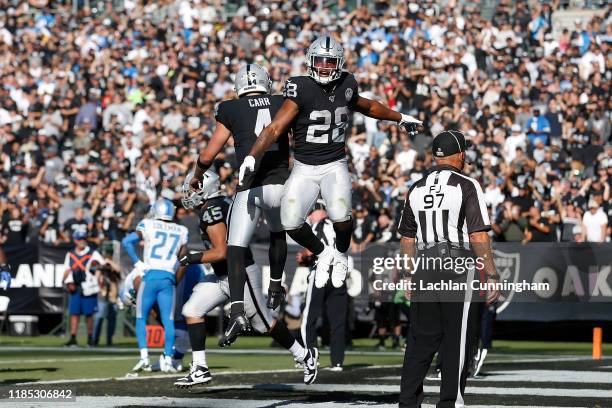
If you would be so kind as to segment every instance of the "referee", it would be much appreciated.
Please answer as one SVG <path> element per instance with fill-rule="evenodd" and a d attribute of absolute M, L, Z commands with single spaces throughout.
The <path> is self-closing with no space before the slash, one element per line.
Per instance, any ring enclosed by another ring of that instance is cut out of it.
<path fill-rule="evenodd" d="M 498 280 L 491 252 L 488 232 L 491 228 L 482 189 L 477 181 L 461 173 L 465 162 L 466 141 L 462 132 L 449 130 L 436 135 L 431 149 L 437 165 L 426 172 L 423 178 L 412 185 L 408 192 L 399 227 L 402 254 L 429 262 L 406 272 L 405 278 L 411 285 L 406 297 L 411 298 L 411 325 L 402 372 L 399 407 L 420 407 L 424 398 L 423 381 L 436 351 L 440 350 L 444 356 L 442 371 L 439 408 L 452 407 L 464 407 L 464 392 L 472 339 L 476 338 L 478 312 L 477 301 L 484 300 L 483 293 L 471 290 L 470 282 L 477 280 L 494 282 Z M 429 284 L 448 282 L 467 284 L 467 290 L 458 290 Z M 500 294 L 496 291 L 488 291 L 485 298 L 488 303 L 493 302 Z M 474 266 L 479 259 L 480 267 L 477 273 Z"/>

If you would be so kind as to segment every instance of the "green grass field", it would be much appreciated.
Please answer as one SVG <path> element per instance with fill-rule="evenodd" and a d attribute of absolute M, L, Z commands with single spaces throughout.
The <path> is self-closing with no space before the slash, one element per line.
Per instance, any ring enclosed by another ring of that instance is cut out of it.
<path fill-rule="evenodd" d="M 136 362 L 138 355 L 134 338 L 117 338 L 115 346 L 108 348 L 73 348 L 59 349 L 66 339 L 58 337 L 43 336 L 27 338 L 0 336 L 0 384 L 10 384 L 35 381 L 68 380 L 90 378 L 124 377 Z M 294 365 L 291 355 L 279 348 L 270 348 L 271 340 L 267 337 L 243 337 L 226 353 L 218 350 L 215 337 L 209 337 L 207 341 L 210 352 L 207 357 L 210 368 L 215 372 L 291 369 Z M 491 357 L 492 361 L 506 361 L 533 356 L 549 356 L 552 360 L 555 356 L 578 355 L 591 355 L 591 343 L 507 341 L 495 341 Z M 380 352 L 375 349 L 377 341 L 373 339 L 359 339 L 354 341 L 354 346 L 346 356 L 345 365 L 349 367 L 402 364 L 403 355 L 400 350 L 392 353 Z M 329 364 L 329 357 L 324 349 L 321 361 L 323 368 Z M 604 355 L 612 355 L 612 344 L 604 344 Z M 161 352 L 157 350 L 150 352 L 153 362 Z M 275 352 L 268 354 L 254 354 L 255 349 Z M 80 338 L 80 344 L 85 344 L 85 338 Z M 187 365 L 190 359 L 188 355 L 185 360 Z"/>

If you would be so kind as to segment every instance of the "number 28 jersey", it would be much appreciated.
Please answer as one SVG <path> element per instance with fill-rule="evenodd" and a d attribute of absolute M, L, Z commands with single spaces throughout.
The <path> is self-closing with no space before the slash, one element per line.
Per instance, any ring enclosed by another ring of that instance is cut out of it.
<path fill-rule="evenodd" d="M 347 72 L 343 72 L 339 79 L 327 85 L 320 85 L 308 76 L 298 76 L 292 77 L 286 82 L 283 95 L 286 99 L 290 99 L 298 105 L 300 111 L 292 124 L 294 143 L 294 157 L 300 162 L 311 165 L 321 165 L 340 160 L 345 158 L 345 132 L 349 122 L 349 114 L 355 109 L 355 105 L 358 98 L 358 85 L 353 75 Z"/>

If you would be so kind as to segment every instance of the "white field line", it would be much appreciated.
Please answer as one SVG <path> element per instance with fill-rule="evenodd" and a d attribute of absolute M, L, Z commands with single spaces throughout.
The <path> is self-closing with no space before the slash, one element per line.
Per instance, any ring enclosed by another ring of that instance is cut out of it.
<path fill-rule="evenodd" d="M 121 360 L 135 360 L 138 358 L 134 356 L 110 356 L 106 357 L 92 357 L 70 358 L 43 359 L 14 360 L 4 360 L 0 359 L 0 363 L 5 364 L 29 364 L 46 363 L 69 362 L 87 362 L 98 361 Z"/>
<path fill-rule="evenodd" d="M 33 385 L 82 383 L 91 382 L 100 382 L 112 380 L 125 381 L 154 379 L 173 378 L 177 378 L 177 372 L 172 374 L 160 374 L 141 376 L 112 377 L 64 380 L 58 380 L 38 381 L 18 383 L 14 384 L 18 386 Z M 294 368 L 292 369 L 258 370 L 244 371 L 238 370 L 234 370 L 214 372 L 214 377 L 218 376 L 235 375 L 264 374 L 287 373 L 292 373 L 300 371 Z M 374 365 L 361 368 L 359 369 L 401 368 L 403 365 Z"/>
<path fill-rule="evenodd" d="M 474 381 L 479 383 L 494 382 L 513 382 L 536 383 L 545 383 L 549 382 L 560 383 L 585 383 L 602 384 L 612 384 L 612 377 L 611 373 L 603 371 L 592 371 L 550 370 L 535 370 L 512 370 L 502 371 L 498 370 L 492 371 L 486 371 L 486 375 L 478 378 L 469 378 L 470 382 Z M 401 376 L 386 376 L 382 377 L 372 377 L 366 378 L 372 381 L 400 381 Z"/>
<path fill-rule="evenodd" d="M 90 361 L 121 360 L 138 359 L 138 353 L 136 349 L 129 349 L 131 356 L 86 357 L 60 357 L 52 359 L 46 358 L 37 359 L 33 358 L 25 360 L 5 360 L 0 357 L 0 363 L 5 364 L 25 364 L 46 363 L 67 362 Z M 486 363 L 491 364 L 532 363 L 551 362 L 584 361 L 592 360 L 590 356 L 568 356 L 564 357 L 546 356 L 539 356 L 539 358 L 525 358 L 511 359 L 511 356 L 503 355 L 496 355 L 492 353 Z M 222 354 L 259 355 L 278 355 L 280 350 L 256 349 L 242 349 L 240 350 L 218 349 L 205 350 L 207 354 Z M 354 352 L 350 354 L 347 352 L 348 355 L 366 356 L 387 356 L 392 355 L 389 353 L 367 352 L 363 353 L 359 352 Z M 320 354 L 329 355 L 329 351 L 324 351 Z M 603 357 L 604 360 L 611 359 L 612 357 Z M 0 351 L 7 350 L 3 347 Z M 154 353 L 157 349 L 152 350 Z M 64 348 L 60 350 L 66 351 Z M 34 349 L 39 351 L 41 349 Z"/>
<path fill-rule="evenodd" d="M 177 398 L 155 397 L 81 397 L 77 396 L 78 405 L 90 408 L 111 408 L 119 405 L 123 406 L 164 407 L 179 406 L 191 408 L 268 408 L 272 406 L 281 406 L 290 408 L 307 406 L 311 408 L 346 408 L 346 402 L 338 402 L 304 403 L 270 399 L 266 400 L 242 400 L 210 398 Z M 364 402 L 364 406 L 375 408 L 396 408 L 398 404 L 377 404 L 370 401 Z M 75 408 L 74 402 L 59 403 L 55 402 L 53 408 Z M 19 403 L 3 403 L 2 407 L 13 408 L 23 408 L 24 402 Z M 29 407 L 50 407 L 49 403 L 30 403 Z M 490 405 L 470 405 L 470 408 L 490 408 Z M 502 406 L 506 408 L 534 408 L 530 406 Z M 435 408 L 435 405 L 423 404 L 422 408 Z M 562 408 L 551 406 L 541 406 L 541 408 Z"/>
<path fill-rule="evenodd" d="M 310 385 L 300 384 L 280 384 L 236 385 L 218 386 L 206 387 L 209 391 L 220 390 L 240 389 L 245 390 L 253 389 L 262 390 L 276 390 L 306 392 L 310 391 L 321 392 L 350 392 L 395 393 L 399 393 L 400 389 L 400 385 L 360 384 L 315 384 Z M 465 392 L 466 394 L 479 395 L 524 395 L 544 397 L 570 397 L 593 398 L 612 398 L 612 391 L 600 389 L 579 389 L 545 388 L 539 387 L 535 388 L 521 387 L 514 388 L 506 387 L 479 387 L 467 386 Z M 424 392 L 438 394 L 441 388 L 437 385 L 431 386 L 424 386 Z"/>

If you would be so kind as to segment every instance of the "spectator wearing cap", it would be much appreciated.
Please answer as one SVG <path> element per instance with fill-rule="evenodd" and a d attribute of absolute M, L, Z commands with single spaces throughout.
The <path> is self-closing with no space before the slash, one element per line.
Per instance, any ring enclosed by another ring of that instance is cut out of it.
<path fill-rule="evenodd" d="M 525 129 L 527 136 L 532 144 L 536 144 L 535 143 L 537 139 L 541 139 L 545 145 L 549 145 L 549 138 L 551 130 L 549 121 L 541 113 L 539 108 L 535 108 L 533 111 L 533 116 L 529 119 L 528 119 L 526 124 Z"/>
<path fill-rule="evenodd" d="M 99 252 L 88 246 L 87 241 L 87 233 L 76 229 L 72 236 L 75 248 L 67 253 L 64 264 L 65 269 L 63 280 L 67 287 L 70 294 L 69 304 L 70 324 L 70 340 L 64 345 L 69 346 L 77 346 L 77 342 L 76 338 L 79 319 L 81 315 L 85 316 L 88 338 L 88 346 L 94 346 L 93 331 L 93 316 L 97 310 L 97 295 L 99 291 L 99 279 L 100 275 L 97 270 L 98 266 L 105 263 L 104 259 Z"/>
<path fill-rule="evenodd" d="M 590 242 L 605 242 L 607 238 L 608 218 L 601 207 L 597 203 L 595 200 L 590 200 L 588 206 L 588 210 L 584 215 L 582 221 L 582 227 L 585 241 Z"/>

